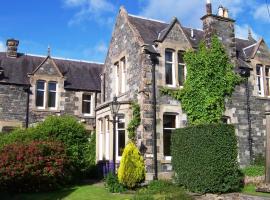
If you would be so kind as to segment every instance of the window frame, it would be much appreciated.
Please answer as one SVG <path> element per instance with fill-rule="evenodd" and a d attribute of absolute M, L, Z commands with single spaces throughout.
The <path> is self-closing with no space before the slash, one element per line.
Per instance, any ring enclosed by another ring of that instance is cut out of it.
<path fill-rule="evenodd" d="M 126 145 L 126 124 L 125 115 L 123 114 L 118 114 L 116 118 L 117 119 L 116 128 L 116 142 L 115 149 L 116 147 L 115 151 L 116 155 L 116 160 L 119 161 L 121 160 L 122 156 L 119 156 L 119 131 L 124 131 L 125 143 Z M 122 123 L 124 123 L 124 128 L 119 128 L 119 121 L 122 120 Z M 121 119 L 119 119 L 120 117 Z"/>
<path fill-rule="evenodd" d="M 165 58 L 165 85 L 169 87 L 176 87 L 176 83 L 175 72 L 176 74 L 175 65 L 175 50 L 167 48 L 166 50 L 165 48 L 164 60 Z M 172 84 L 167 84 L 167 81 L 166 76 L 167 78 L 166 68 L 167 64 L 170 64 L 172 68 Z M 172 61 L 167 61 L 166 58 L 166 54 L 167 52 L 172 54 Z"/>
<path fill-rule="evenodd" d="M 165 160 L 167 161 L 171 161 L 172 156 L 169 156 L 165 155 L 164 148 L 165 144 L 164 141 L 164 137 L 165 135 L 164 130 L 172 130 L 172 131 L 178 128 L 180 128 L 179 115 L 179 113 L 174 113 L 166 112 L 164 113 L 163 114 L 163 119 L 162 123 L 163 121 L 162 128 L 163 136 L 162 140 L 163 146 L 163 155 Z M 167 116 L 170 115 L 175 116 L 175 128 L 165 128 L 164 125 L 164 119 L 167 114 Z"/>
<path fill-rule="evenodd" d="M 255 72 L 256 78 L 257 94 L 257 95 L 262 97 L 266 95 L 263 94 L 265 94 L 264 87 L 264 75 L 263 77 L 264 66 L 261 64 L 256 64 L 256 68 Z M 258 66 L 260 70 L 259 71 L 260 74 L 258 76 L 257 71 L 257 70 Z M 259 86 L 260 83 L 260 88 Z"/>
<path fill-rule="evenodd" d="M 120 94 L 122 94 L 126 92 L 126 74 L 127 76 L 126 71 L 126 60 L 124 56 L 120 61 L 121 69 L 121 75 L 120 79 L 121 77 L 120 83 L 121 81 L 121 85 L 120 92 L 121 90 Z"/>
<path fill-rule="evenodd" d="M 82 104 L 81 111 L 82 115 L 87 117 L 95 115 L 94 114 L 94 107 L 93 109 L 94 103 L 94 94 L 92 93 L 82 93 L 82 97 L 81 106 Z M 84 105 L 83 107 L 84 102 L 86 102 L 90 103 L 90 113 L 88 113 L 84 112 Z M 90 100 L 84 100 L 84 95 L 88 95 L 90 96 Z"/>
<path fill-rule="evenodd" d="M 265 73 L 265 87 L 266 85 L 265 90 L 265 95 L 268 97 L 270 97 L 270 65 L 265 65 L 264 71 Z M 267 76 L 266 70 L 268 67 L 268 74 Z"/>
<path fill-rule="evenodd" d="M 47 89 L 47 105 L 48 109 L 52 110 L 56 110 L 57 109 L 58 95 L 57 96 L 58 90 L 58 83 L 55 81 L 48 81 L 47 86 L 48 84 Z M 53 107 L 49 107 L 49 100 L 50 92 L 54 92 L 55 94 L 55 106 Z M 55 85 L 55 91 L 50 91 L 49 86 L 50 83 L 54 83 Z"/>
<path fill-rule="evenodd" d="M 47 97 L 46 92 L 47 90 L 46 85 L 46 81 L 44 80 L 37 80 L 36 83 L 35 87 L 36 85 L 35 100 L 35 105 L 37 109 L 45 109 L 46 107 L 47 102 L 46 101 L 46 95 Z M 37 106 L 37 103 L 38 91 L 42 91 L 43 93 L 43 106 Z M 39 89 L 38 88 L 38 82 L 43 82 L 44 85 L 44 89 L 43 90 Z"/>
<path fill-rule="evenodd" d="M 179 86 L 181 88 L 185 87 L 184 86 L 185 80 L 186 82 L 186 64 L 183 62 L 182 64 L 179 60 L 179 55 L 180 53 L 184 54 L 186 52 L 179 50 L 177 53 L 177 74 L 176 72 L 177 76 L 177 86 Z M 181 84 L 180 86 L 179 80 L 180 80 L 179 77 L 179 65 L 183 66 L 183 70 L 184 74 L 183 78 L 184 78 L 182 86 Z"/>

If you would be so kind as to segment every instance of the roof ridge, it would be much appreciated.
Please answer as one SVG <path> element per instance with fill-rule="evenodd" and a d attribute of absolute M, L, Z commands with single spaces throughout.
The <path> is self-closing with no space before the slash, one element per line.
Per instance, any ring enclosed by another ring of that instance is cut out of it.
<path fill-rule="evenodd" d="M 150 18 L 145 17 L 137 15 L 132 14 L 128 14 L 129 16 L 138 18 L 151 21 L 162 23 L 168 24 L 170 24 L 166 22 L 161 20 Z"/>
<path fill-rule="evenodd" d="M 99 62 L 95 61 L 89 61 L 85 60 L 73 59 L 60 57 L 56 57 L 52 56 L 51 58 L 59 60 L 64 60 L 68 61 L 81 62 L 93 64 L 99 64 L 103 65 L 104 63 Z M 48 56 L 43 55 L 33 54 L 29 54 L 25 53 L 24 55 L 26 56 L 30 56 L 37 57 L 45 58 Z"/>

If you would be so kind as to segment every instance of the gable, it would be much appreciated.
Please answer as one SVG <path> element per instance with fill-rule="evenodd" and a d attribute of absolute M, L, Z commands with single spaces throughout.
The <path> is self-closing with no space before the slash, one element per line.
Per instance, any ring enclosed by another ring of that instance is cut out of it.
<path fill-rule="evenodd" d="M 164 35 L 164 41 L 162 42 L 176 43 L 181 45 L 184 49 L 192 47 L 183 30 L 179 23 L 175 23 L 170 29 L 166 35 L 165 37 Z"/>
<path fill-rule="evenodd" d="M 258 45 L 255 50 L 254 53 L 254 57 L 253 55 L 254 59 L 255 59 L 262 62 L 266 63 L 270 63 L 270 53 L 269 49 L 264 41 L 263 40 L 259 43 L 258 44 Z"/>
<path fill-rule="evenodd" d="M 52 59 L 51 57 L 47 57 L 34 71 L 32 74 L 38 75 L 42 75 L 55 76 L 61 77 L 63 76 L 62 74 L 55 63 Z"/>

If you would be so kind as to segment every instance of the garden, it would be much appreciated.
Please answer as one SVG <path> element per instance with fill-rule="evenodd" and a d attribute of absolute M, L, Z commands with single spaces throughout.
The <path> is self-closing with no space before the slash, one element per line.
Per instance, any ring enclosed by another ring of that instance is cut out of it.
<path fill-rule="evenodd" d="M 237 159 L 238 151 L 236 134 L 234 126 L 222 123 L 221 119 L 225 109 L 224 100 L 231 95 L 235 86 L 241 82 L 241 78 L 233 72 L 233 68 L 218 38 L 214 37 L 211 48 L 206 48 L 206 44 L 201 44 L 200 49 L 196 52 L 191 51 L 186 53 L 184 58 L 187 65 L 188 76 L 183 89 L 179 90 L 161 89 L 162 95 L 168 95 L 180 101 L 184 110 L 188 115 L 188 127 L 174 130 L 171 141 L 172 166 L 175 173 L 172 181 L 155 180 L 145 183 L 146 170 L 143 157 L 136 145 L 136 131 L 141 122 L 140 115 L 140 107 L 137 103 L 132 104 L 133 116 L 127 128 L 129 141 L 124 149 L 118 170 L 109 172 L 105 177 L 100 178 L 100 174 L 95 162 L 96 150 L 95 134 L 88 134 L 82 124 L 78 123 L 75 118 L 68 116 L 52 116 L 32 128 L 15 130 L 11 134 L 3 135 L 0 141 L 0 190 L 1 199 L 18 200 L 16 199 L 33 200 L 39 199 L 44 200 L 64 199 L 69 200 L 127 200 L 185 200 L 198 199 L 205 194 L 212 193 L 217 195 L 237 192 L 253 195 L 270 197 L 268 194 L 256 192 L 255 187 L 257 183 L 255 177 L 262 177 L 264 173 L 264 159 L 263 155 L 257 155 L 251 166 L 240 169 Z"/>

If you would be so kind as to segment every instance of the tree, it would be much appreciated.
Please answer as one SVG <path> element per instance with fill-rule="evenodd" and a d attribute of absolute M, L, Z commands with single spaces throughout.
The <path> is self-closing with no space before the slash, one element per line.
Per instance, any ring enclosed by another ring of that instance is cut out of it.
<path fill-rule="evenodd" d="M 230 96 L 234 90 L 235 86 L 240 83 L 241 79 L 233 70 L 233 66 L 223 46 L 217 37 L 215 35 L 212 39 L 211 45 L 208 49 L 204 43 L 201 43 L 198 51 L 190 50 L 185 53 L 184 60 L 187 66 L 187 78 L 183 89 L 173 90 L 166 88 L 161 89 L 161 94 L 169 95 L 180 101 L 183 109 L 187 113 L 189 125 L 207 124 L 219 122 L 225 110 L 225 98 Z"/>

